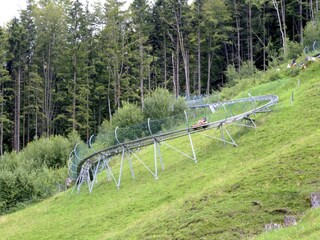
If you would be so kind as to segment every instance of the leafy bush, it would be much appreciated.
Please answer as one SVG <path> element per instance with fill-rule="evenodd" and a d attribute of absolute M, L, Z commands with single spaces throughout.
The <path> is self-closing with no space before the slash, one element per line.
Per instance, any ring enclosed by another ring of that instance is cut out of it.
<path fill-rule="evenodd" d="M 118 136 L 121 141 L 129 139 L 131 140 L 136 138 L 137 131 L 133 132 L 134 131 L 129 131 L 128 127 L 134 125 L 141 123 L 144 119 L 142 110 L 135 104 L 132 104 L 128 102 L 122 102 L 123 106 L 117 110 L 113 116 L 112 121 L 105 120 L 102 124 L 99 129 L 99 134 L 97 140 L 99 142 L 103 142 L 104 147 L 112 145 L 116 143 L 115 135 L 114 131 L 117 126 L 123 130 L 119 133 L 118 131 Z M 140 132 L 138 136 L 140 136 L 144 133 Z M 124 128 L 128 130 L 124 130 Z"/>
<path fill-rule="evenodd" d="M 239 73 L 240 77 L 240 79 L 250 78 L 254 76 L 253 75 L 257 72 L 257 69 L 253 63 L 254 62 L 248 61 L 246 61 L 242 63 Z"/>
<path fill-rule="evenodd" d="M 272 69 L 271 71 L 270 69 L 266 75 L 266 78 L 270 81 L 275 81 L 281 79 L 281 75 L 280 71 Z"/>
<path fill-rule="evenodd" d="M 228 86 L 232 86 L 236 84 L 236 79 L 237 81 L 240 77 L 240 76 L 234 65 L 230 65 L 232 64 L 228 65 L 226 70 L 225 73 L 228 83 Z"/>
<path fill-rule="evenodd" d="M 122 107 L 117 110 L 113 116 L 111 124 L 114 128 L 118 126 L 119 127 L 124 127 L 140 123 L 143 121 L 143 115 L 142 111 L 136 104 L 132 104 L 128 102 L 122 102 Z"/>
<path fill-rule="evenodd" d="M 175 99 L 173 95 L 166 89 L 158 88 L 150 95 L 146 97 L 145 102 L 144 114 L 146 118 L 155 119 L 157 119 L 166 118 L 170 116 L 177 115 L 184 112 L 184 111 L 187 107 L 185 100 L 181 98 Z"/>
<path fill-rule="evenodd" d="M 73 146 L 73 143 L 70 143 L 68 139 L 60 136 L 54 136 L 49 138 L 42 138 L 36 141 L 29 143 L 27 147 L 20 153 L 20 158 L 27 160 L 31 159 L 35 160 L 38 165 L 45 165 L 51 168 L 59 168 L 65 166 L 70 152 Z"/>
<path fill-rule="evenodd" d="M 42 138 L 36 141 L 29 143 L 25 149 L 19 153 L 14 153 L 6 154 L 0 157 L 0 214 L 14 210 L 24 206 L 26 203 L 39 200 L 56 193 L 56 184 L 65 182 L 63 181 L 67 176 L 67 172 L 66 163 L 70 152 L 74 143 L 78 138 L 75 133 L 70 135 L 71 140 L 58 136 L 47 138 Z"/>
<path fill-rule="evenodd" d="M 301 44 L 296 42 L 287 40 L 287 53 L 285 57 L 285 59 L 291 59 L 289 60 L 296 59 L 301 55 L 301 54 L 303 50 L 303 48 Z"/>
<path fill-rule="evenodd" d="M 256 72 L 257 74 L 257 69 L 254 64 L 250 61 L 246 61 L 242 63 L 242 64 L 239 71 L 238 72 L 234 65 L 228 65 L 225 74 L 227 78 L 229 87 L 236 85 L 239 81 L 245 79 L 249 79 L 253 77 Z"/>
<path fill-rule="evenodd" d="M 320 41 L 320 14 L 317 14 L 316 19 L 316 21 L 309 21 L 305 27 L 304 32 L 304 42 L 305 46 L 310 46 L 312 45 L 314 41 Z"/>

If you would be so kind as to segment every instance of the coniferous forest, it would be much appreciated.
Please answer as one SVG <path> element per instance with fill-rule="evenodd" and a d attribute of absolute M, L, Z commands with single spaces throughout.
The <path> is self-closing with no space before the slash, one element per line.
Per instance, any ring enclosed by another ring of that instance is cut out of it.
<path fill-rule="evenodd" d="M 188 0 L 134 0 L 128 9 L 124 10 L 122 0 L 109 0 L 91 5 L 82 3 L 78 0 L 27 0 L 27 8 L 0 29 L 0 107 L 0 154 L 14 150 L 18 152 L 30 142 L 43 136 L 61 135 L 65 136 L 73 130 L 77 131 L 84 140 L 96 132 L 103 121 L 112 119 L 112 115 L 124 102 L 137 103 L 143 110 L 145 97 L 157 88 L 166 88 L 175 96 L 184 96 L 188 98 L 194 95 L 209 94 L 228 84 L 232 86 L 232 73 L 251 74 L 258 70 L 263 71 L 280 61 L 292 59 L 307 45 L 320 38 L 318 13 L 319 7 L 319 0 L 196 0 L 188 4 Z"/>

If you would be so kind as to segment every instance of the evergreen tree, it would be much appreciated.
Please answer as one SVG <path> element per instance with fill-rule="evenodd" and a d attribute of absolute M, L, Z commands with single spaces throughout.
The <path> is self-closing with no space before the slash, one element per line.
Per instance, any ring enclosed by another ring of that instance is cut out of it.
<path fill-rule="evenodd" d="M 144 108 L 144 83 L 147 78 L 148 80 L 148 90 L 151 91 L 150 72 L 150 65 L 152 59 L 150 55 L 151 48 L 149 44 L 149 39 L 151 27 L 150 24 L 151 9 L 148 5 L 146 0 L 134 0 L 131 5 L 132 19 L 132 33 L 129 39 L 134 43 L 131 45 L 132 51 L 130 51 L 132 54 L 132 60 L 139 66 L 139 70 L 137 76 L 139 80 L 140 84 L 140 98 L 142 109 Z"/>
<path fill-rule="evenodd" d="M 9 73 L 6 68 L 7 67 L 6 62 L 7 47 L 7 43 L 6 34 L 3 28 L 0 27 L 0 155 L 4 154 L 5 146 L 4 137 L 6 136 L 7 137 L 10 133 L 10 124 L 11 122 L 7 110 L 6 112 L 7 108 L 6 106 L 9 100 L 7 95 L 8 87 L 8 83 L 10 80 Z"/>
<path fill-rule="evenodd" d="M 43 79 L 44 94 L 43 99 L 43 103 L 41 107 L 43 113 L 42 124 L 42 133 L 46 134 L 47 136 L 54 133 L 55 129 L 53 123 L 54 118 L 57 114 L 56 109 L 57 93 L 60 89 L 58 87 L 60 81 L 64 81 L 58 75 L 64 67 L 64 59 L 63 57 L 65 48 L 67 32 L 67 25 L 65 13 L 62 4 L 59 4 L 54 1 L 48 1 L 40 2 L 40 5 L 35 10 L 35 22 L 37 31 L 36 44 L 36 60 L 40 71 L 40 75 Z"/>
<path fill-rule="evenodd" d="M 117 0 L 107 0 L 104 7 L 105 11 L 105 15 L 103 20 L 105 25 L 101 31 L 100 36 L 101 52 L 105 68 L 110 76 L 111 85 L 113 85 L 114 103 L 116 109 L 120 107 L 121 101 L 121 96 L 126 89 L 128 88 L 126 75 L 128 70 L 127 60 L 128 56 L 127 28 L 126 23 L 126 13 L 121 10 L 123 3 Z"/>
<path fill-rule="evenodd" d="M 21 104 L 21 88 L 23 80 L 23 71 L 25 70 L 26 54 L 27 45 L 26 38 L 26 30 L 18 19 L 14 18 L 10 23 L 8 40 L 9 44 L 9 53 L 10 51 L 9 60 L 9 69 L 14 85 L 14 128 L 13 145 L 13 149 L 18 152 L 20 149 L 20 126 Z"/>
<path fill-rule="evenodd" d="M 28 0 L 26 9 L 21 11 L 20 16 L 22 25 L 25 30 L 25 37 L 26 45 L 25 54 L 26 60 L 25 58 L 24 75 L 23 73 L 24 81 L 22 87 L 21 95 L 23 108 L 22 109 L 22 123 L 23 123 L 21 128 L 23 137 L 22 138 L 22 146 L 24 147 L 37 133 L 37 126 L 34 122 L 36 118 L 39 114 L 39 110 L 35 109 L 35 104 L 33 100 L 35 96 L 34 95 L 33 89 L 41 87 L 41 83 L 40 85 L 39 82 L 35 83 L 32 78 L 34 76 L 38 73 L 33 71 L 35 71 L 36 67 L 33 61 L 35 53 L 35 42 L 36 34 L 34 14 L 35 5 L 34 0 Z"/>

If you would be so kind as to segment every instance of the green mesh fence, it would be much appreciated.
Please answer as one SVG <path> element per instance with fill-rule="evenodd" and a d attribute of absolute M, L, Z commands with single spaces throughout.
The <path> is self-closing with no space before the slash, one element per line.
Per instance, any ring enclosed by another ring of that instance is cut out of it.
<path fill-rule="evenodd" d="M 142 123 L 122 128 L 118 128 L 116 132 L 118 139 L 120 143 L 127 143 L 131 141 L 137 140 L 145 137 L 149 137 L 150 135 L 148 128 L 148 123 L 146 122 L 144 122 Z"/>
<path fill-rule="evenodd" d="M 320 53 L 320 45 L 319 41 L 314 41 L 313 43 L 307 46 L 305 46 L 304 50 L 304 54 L 307 56 L 314 56 Z"/>
<path fill-rule="evenodd" d="M 94 151 L 88 147 L 88 145 L 82 142 L 79 142 L 75 147 L 71 155 L 70 154 L 69 165 L 69 177 L 76 179 L 79 172 L 80 171 L 79 166 L 82 161 L 82 160 L 91 155 L 95 152 Z"/>

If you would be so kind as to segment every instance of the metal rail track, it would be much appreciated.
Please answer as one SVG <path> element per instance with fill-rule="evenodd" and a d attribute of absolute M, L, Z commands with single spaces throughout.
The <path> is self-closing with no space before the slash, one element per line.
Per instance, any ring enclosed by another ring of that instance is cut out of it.
<path fill-rule="evenodd" d="M 118 127 L 116 128 L 114 133 L 117 144 L 98 151 L 95 151 L 90 144 L 93 153 L 87 157 L 83 158 L 77 155 L 77 145 L 70 154 L 68 165 L 69 177 L 77 182 L 78 190 L 79 192 L 82 183 L 88 183 L 90 193 L 91 193 L 97 173 L 103 169 L 109 170 L 109 180 L 113 179 L 119 189 L 121 179 L 122 165 L 125 152 L 134 155 L 148 170 L 157 179 L 157 166 L 154 172 L 147 166 L 143 162 L 132 150 L 138 148 L 154 144 L 155 158 L 155 166 L 157 163 L 157 151 L 160 156 L 159 144 L 169 140 L 188 135 L 191 143 L 193 154 L 191 157 L 181 152 L 183 154 L 197 162 L 191 137 L 192 134 L 204 131 L 240 121 L 244 119 L 248 119 L 250 115 L 261 112 L 269 112 L 271 106 L 275 105 L 278 101 L 278 96 L 274 95 L 254 96 L 222 102 L 204 104 L 200 104 L 196 106 L 191 106 L 190 109 L 196 109 L 207 108 L 214 109 L 223 108 L 226 114 L 224 118 L 205 124 L 205 126 L 195 129 L 189 127 L 188 118 L 188 114 L 185 112 L 187 127 L 183 129 L 171 131 L 170 132 L 153 134 L 151 130 L 150 118 L 148 121 L 148 128 L 150 135 L 138 139 L 125 142 L 119 141 L 118 134 Z M 111 168 L 109 164 L 111 157 L 122 153 L 122 159 L 120 169 L 120 175 L 117 181 L 112 173 Z M 226 107 L 235 105 L 240 103 L 250 103 L 251 105 L 250 109 L 236 115 L 229 116 Z M 231 137 L 227 131 L 227 133 L 232 140 L 231 144 L 237 146 Z M 258 105 L 259 102 L 263 102 L 265 104 Z M 177 148 L 171 147 L 174 149 L 180 152 Z M 134 176 L 132 168 L 132 175 Z M 89 142 L 91 144 L 91 138 Z M 166 143 L 166 145 L 171 146 Z"/>

